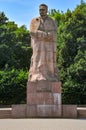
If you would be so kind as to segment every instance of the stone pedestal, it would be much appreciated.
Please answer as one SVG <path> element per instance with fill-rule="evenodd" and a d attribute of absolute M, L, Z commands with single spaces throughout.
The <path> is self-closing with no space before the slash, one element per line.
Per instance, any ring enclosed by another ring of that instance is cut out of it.
<path fill-rule="evenodd" d="M 35 82 L 28 82 L 27 85 L 27 117 L 61 117 L 61 82 L 57 82 L 43 81 L 39 81 Z"/>

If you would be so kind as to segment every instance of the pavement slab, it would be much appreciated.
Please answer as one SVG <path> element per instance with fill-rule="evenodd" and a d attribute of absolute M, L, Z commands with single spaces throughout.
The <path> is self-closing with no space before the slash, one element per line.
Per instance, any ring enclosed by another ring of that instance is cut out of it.
<path fill-rule="evenodd" d="M 38 119 L 0 119 L 0 130 L 86 130 L 86 119 L 56 119 L 58 118 L 50 119 L 47 118 L 43 119 L 45 118 L 41 119 L 40 118 Z"/>

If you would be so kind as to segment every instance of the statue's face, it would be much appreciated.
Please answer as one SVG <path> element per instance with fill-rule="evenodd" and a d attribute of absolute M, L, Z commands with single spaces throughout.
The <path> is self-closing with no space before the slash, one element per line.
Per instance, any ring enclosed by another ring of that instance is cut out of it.
<path fill-rule="evenodd" d="M 45 17 L 47 14 L 47 8 L 44 6 L 40 6 L 39 11 L 41 17 Z"/>

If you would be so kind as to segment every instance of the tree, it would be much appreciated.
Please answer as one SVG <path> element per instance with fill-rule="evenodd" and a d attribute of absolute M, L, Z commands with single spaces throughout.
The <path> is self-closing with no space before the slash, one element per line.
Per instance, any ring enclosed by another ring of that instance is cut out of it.
<path fill-rule="evenodd" d="M 5 15 L 4 12 L 0 12 L 0 26 L 5 23 L 6 23 L 8 19 Z"/>
<path fill-rule="evenodd" d="M 11 70 L 7 71 L 9 70 L 0 71 L 0 104 L 4 104 L 7 105 L 7 104 L 9 105 L 14 104 L 25 103 L 26 101 L 26 87 L 28 72 L 21 69 L 22 70 L 12 69 Z"/>
<path fill-rule="evenodd" d="M 16 22 L 8 21 L 8 20 L 4 13 L 0 13 L 0 21 L 1 19 L 0 26 L 0 104 L 12 104 L 25 103 L 26 99 L 26 85 L 28 77 L 27 78 L 28 72 L 28 71 L 30 64 L 30 60 L 32 52 L 32 50 L 30 46 L 30 36 L 29 32 L 24 25 L 20 27 L 16 26 L 18 25 L 14 23 Z"/>
<path fill-rule="evenodd" d="M 84 3 L 82 4 L 77 6 L 75 10 L 71 12 L 72 11 L 68 10 L 67 11 L 64 15 L 64 20 L 61 22 L 64 23 L 60 25 L 58 29 L 59 32 L 57 32 L 62 34 L 60 35 L 59 36 L 59 40 L 61 44 L 62 45 L 58 44 L 58 50 L 59 48 L 58 61 L 58 66 L 60 70 L 60 74 L 61 80 L 63 84 L 62 86 L 63 88 L 63 93 L 62 91 L 63 97 L 63 103 L 72 104 L 86 104 L 86 68 L 86 55 L 85 57 L 86 49 L 86 13 L 86 4 Z M 62 44 L 61 42 L 62 40 Z M 68 98 L 69 97 L 71 98 Z"/>
<path fill-rule="evenodd" d="M 1 17 L 3 22 L 2 23 L 0 26 L 0 34 L 1 32 L 0 39 L 0 60 L 1 58 L 0 63 L 0 69 L 4 69 L 6 65 L 10 69 L 14 67 L 14 68 L 21 69 L 21 68 L 25 69 L 29 68 L 30 64 L 30 59 L 32 51 L 30 47 L 30 36 L 29 32 L 23 24 L 21 27 L 16 26 L 18 25 L 14 23 L 16 22 L 9 21 L 5 22 L 7 19 L 4 13 L 1 13 L 3 17 Z M 30 54 L 29 52 L 30 49 Z"/>

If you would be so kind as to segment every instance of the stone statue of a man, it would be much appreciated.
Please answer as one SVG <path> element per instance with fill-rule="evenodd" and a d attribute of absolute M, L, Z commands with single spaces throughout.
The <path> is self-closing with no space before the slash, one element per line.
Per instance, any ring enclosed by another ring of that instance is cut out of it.
<path fill-rule="evenodd" d="M 47 16 L 47 13 L 48 9 L 47 5 L 43 4 L 42 3 L 39 7 L 39 9 L 40 17 L 39 17 L 32 19 L 30 26 L 31 43 L 31 46 L 33 50 L 33 54 L 31 59 L 31 63 L 29 73 L 29 81 L 38 81 L 43 80 L 54 81 L 58 81 L 57 69 L 56 64 L 56 33 L 57 26 L 55 20 Z"/>

